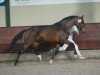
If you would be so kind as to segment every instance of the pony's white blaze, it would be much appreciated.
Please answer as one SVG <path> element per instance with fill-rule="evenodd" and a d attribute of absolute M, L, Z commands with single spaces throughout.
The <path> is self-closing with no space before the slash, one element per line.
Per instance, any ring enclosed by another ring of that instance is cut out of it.
<path fill-rule="evenodd" d="M 82 21 L 82 19 L 78 19 L 78 23 L 81 23 Z"/>

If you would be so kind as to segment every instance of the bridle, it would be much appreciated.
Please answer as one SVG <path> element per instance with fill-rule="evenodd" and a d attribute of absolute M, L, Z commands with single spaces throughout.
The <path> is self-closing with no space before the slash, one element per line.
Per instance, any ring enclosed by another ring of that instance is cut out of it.
<path fill-rule="evenodd" d="M 85 32 L 84 31 L 85 25 L 83 20 L 81 19 L 83 18 L 79 18 L 77 21 L 76 25 L 79 31 Z"/>

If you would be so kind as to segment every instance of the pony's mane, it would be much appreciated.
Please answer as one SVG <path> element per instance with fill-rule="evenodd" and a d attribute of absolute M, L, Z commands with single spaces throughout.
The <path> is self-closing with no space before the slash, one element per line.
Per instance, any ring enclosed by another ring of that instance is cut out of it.
<path fill-rule="evenodd" d="M 56 25 L 59 24 L 60 26 L 60 23 L 66 20 L 67 20 L 67 22 L 71 20 L 76 17 L 80 17 L 79 16 L 73 15 L 71 16 L 66 17 L 55 23 L 52 25 Z"/>
<path fill-rule="evenodd" d="M 73 15 L 66 17 L 55 23 L 52 25 L 55 25 L 61 22 L 66 20 L 69 21 L 76 17 L 80 17 L 79 16 Z"/>
<path fill-rule="evenodd" d="M 69 16 L 64 18 L 59 22 L 61 22 L 65 20 L 70 20 L 76 17 L 79 17 L 75 15 L 71 15 L 73 16 Z"/>
<path fill-rule="evenodd" d="M 65 28 L 65 24 L 62 24 L 63 22 L 66 23 L 77 17 L 80 17 L 75 15 L 70 16 L 66 17 L 60 20 L 61 20 L 53 24 L 53 27 L 57 29 Z M 64 21 L 65 21 L 65 22 Z"/>

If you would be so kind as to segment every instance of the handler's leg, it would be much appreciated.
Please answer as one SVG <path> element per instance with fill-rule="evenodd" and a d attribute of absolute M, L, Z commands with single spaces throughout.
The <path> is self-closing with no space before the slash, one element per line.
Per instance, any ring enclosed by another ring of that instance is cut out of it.
<path fill-rule="evenodd" d="M 74 43 L 75 49 L 77 53 L 79 59 L 84 59 L 86 58 L 82 56 L 77 45 Z M 76 57 L 77 59 L 77 56 Z"/>
<path fill-rule="evenodd" d="M 74 44 L 75 48 L 76 51 L 73 52 L 77 52 L 75 54 L 75 58 L 84 59 L 86 58 L 82 56 L 79 50 L 78 45 L 72 40 L 74 39 L 69 39 L 70 42 Z M 77 54 L 77 55 L 76 56 L 76 54 Z"/>

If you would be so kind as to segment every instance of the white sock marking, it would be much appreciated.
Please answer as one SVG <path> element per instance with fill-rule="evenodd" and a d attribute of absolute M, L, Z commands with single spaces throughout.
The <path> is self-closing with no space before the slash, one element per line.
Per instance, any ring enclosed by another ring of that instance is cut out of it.
<path fill-rule="evenodd" d="M 39 60 L 41 61 L 42 60 L 42 56 L 40 55 L 38 55 Z"/>
<path fill-rule="evenodd" d="M 53 59 L 50 59 L 49 64 L 51 65 L 53 61 L 51 60 Z"/>

